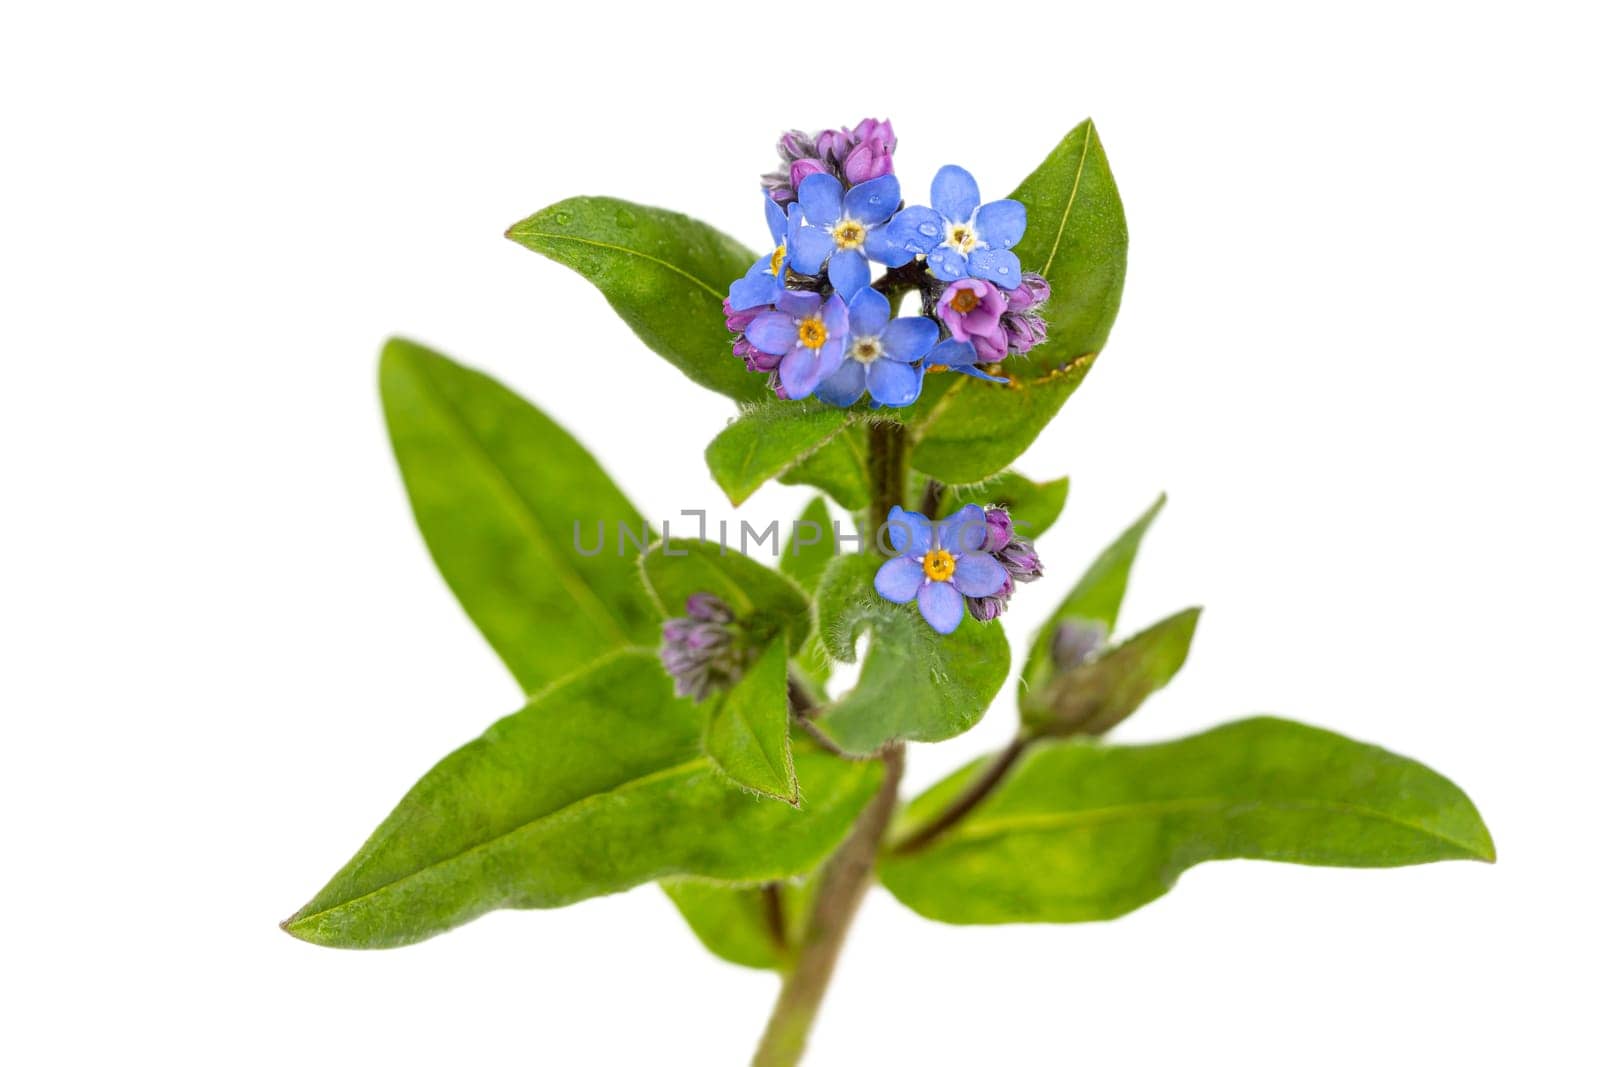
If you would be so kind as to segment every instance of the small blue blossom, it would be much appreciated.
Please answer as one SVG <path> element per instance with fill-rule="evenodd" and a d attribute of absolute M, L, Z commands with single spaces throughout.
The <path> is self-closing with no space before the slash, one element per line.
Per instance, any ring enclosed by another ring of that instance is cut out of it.
<path fill-rule="evenodd" d="M 1009 379 L 990 375 L 979 369 L 983 364 L 978 360 L 976 348 L 971 341 L 949 338 L 936 345 L 928 354 L 927 365 L 931 367 L 942 367 L 990 382 L 1002 384 L 1008 383 Z"/>
<path fill-rule="evenodd" d="M 913 255 L 888 237 L 887 223 L 900 204 L 899 179 L 889 173 L 844 190 L 841 182 L 830 174 L 820 173 L 805 177 L 798 189 L 799 211 L 791 210 L 788 217 L 787 246 L 791 269 L 805 275 L 819 275 L 826 266 L 828 281 L 848 301 L 870 280 L 869 258 L 893 267 L 909 262 Z"/>
<path fill-rule="evenodd" d="M 767 223 L 775 246 L 774 251 L 758 259 L 742 278 L 735 281 L 730 288 L 728 306 L 735 311 L 776 304 L 780 293 L 784 290 L 784 276 L 787 247 L 786 237 L 789 223 L 786 209 L 763 196 Z"/>
<path fill-rule="evenodd" d="M 928 268 L 939 279 L 948 283 L 967 277 L 983 279 L 1010 291 L 1018 286 L 1022 273 L 1019 259 L 1010 249 L 1021 239 L 1026 229 L 1026 208 L 1018 201 L 1007 199 L 980 205 L 980 194 L 974 177 L 962 167 L 948 165 L 938 170 L 931 187 L 931 208 L 914 206 L 899 212 L 888 227 L 890 241 L 902 251 L 925 255 Z"/>
<path fill-rule="evenodd" d="M 910 405 L 920 396 L 924 374 L 923 366 L 911 366 L 928 354 L 940 334 L 936 322 L 926 317 L 891 318 L 891 306 L 886 296 L 867 286 L 855 293 L 848 306 L 849 335 L 844 347 L 844 358 L 838 370 L 818 387 L 815 394 L 825 402 L 844 408 L 854 403 L 866 392 L 870 394 L 874 406 L 899 407 Z"/>
<path fill-rule="evenodd" d="M 891 510 L 887 524 L 891 543 L 899 555 L 879 567 L 874 583 L 877 593 L 889 601 L 903 604 L 915 599 L 924 619 L 937 633 L 950 634 L 959 626 L 966 611 L 966 598 L 990 597 L 1001 591 L 1007 580 L 1007 571 L 994 557 L 983 550 L 990 531 L 983 508 L 972 503 L 935 524 L 922 515 L 896 507 Z"/>
<path fill-rule="evenodd" d="M 781 357 L 777 370 L 784 398 L 798 400 L 810 396 L 820 383 L 839 370 L 848 333 L 848 312 L 845 303 L 837 293 L 824 300 L 818 293 L 783 290 L 778 293 L 774 309 L 760 313 L 745 330 L 744 337 L 756 349 L 770 356 Z"/>

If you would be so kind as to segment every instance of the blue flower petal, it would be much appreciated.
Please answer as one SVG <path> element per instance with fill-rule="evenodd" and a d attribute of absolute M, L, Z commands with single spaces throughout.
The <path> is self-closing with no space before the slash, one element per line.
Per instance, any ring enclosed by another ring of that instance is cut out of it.
<path fill-rule="evenodd" d="M 866 371 L 861 363 L 853 359 L 843 361 L 839 369 L 826 379 L 817 387 L 816 394 L 818 398 L 829 404 L 840 407 L 848 407 L 860 398 L 866 387 Z"/>
<path fill-rule="evenodd" d="M 788 353 L 779 364 L 779 377 L 788 397 L 794 401 L 809 397 L 827 373 L 819 353 L 798 345 Z"/>
<path fill-rule="evenodd" d="M 823 266 L 832 254 L 836 246 L 831 234 L 812 226 L 799 226 L 792 228 L 787 244 L 788 253 L 787 264 L 789 268 L 801 274 L 810 275 L 820 274 Z"/>
<path fill-rule="evenodd" d="M 988 528 L 983 507 L 976 504 L 969 504 L 939 522 L 935 528 L 935 540 L 940 547 L 952 553 L 979 552 L 986 538 Z"/>
<path fill-rule="evenodd" d="M 745 310 L 773 303 L 777 297 L 776 288 L 777 280 L 770 270 L 770 256 L 757 260 L 744 277 L 732 283 L 729 293 L 729 306 L 735 310 Z"/>
<path fill-rule="evenodd" d="M 960 593 L 948 582 L 936 582 L 930 581 L 921 587 L 917 595 L 918 605 L 922 615 L 929 625 L 940 634 L 950 634 L 959 626 L 965 613 L 965 603 Z"/>
<path fill-rule="evenodd" d="M 907 555 L 920 557 L 933 549 L 933 525 L 925 516 L 896 506 L 891 509 L 886 523 L 891 545 L 898 552 Z"/>
<path fill-rule="evenodd" d="M 874 579 L 874 586 L 879 595 L 894 603 L 907 603 L 916 597 L 926 578 L 921 565 L 909 557 L 902 556 L 890 560 L 880 567 Z"/>
<path fill-rule="evenodd" d="M 907 248 L 895 238 L 889 228 L 894 224 L 892 223 L 872 228 L 868 232 L 862 248 L 868 259 L 892 267 L 903 266 L 914 258 L 915 252 Z"/>
<path fill-rule="evenodd" d="M 838 294 L 847 301 L 851 300 L 860 292 L 869 291 L 870 271 L 866 259 L 857 251 L 840 251 L 831 256 L 828 266 L 828 277 Z"/>
<path fill-rule="evenodd" d="M 848 311 L 845 301 L 836 293 L 821 305 L 820 316 L 827 331 L 829 343 L 836 341 L 842 343 L 849 331 Z"/>
<path fill-rule="evenodd" d="M 1005 384 L 1009 383 L 1009 378 L 992 376 L 980 370 L 975 366 L 952 367 L 951 369 L 963 374 L 996 384 Z"/>
<path fill-rule="evenodd" d="M 976 348 L 971 342 L 949 338 L 939 343 L 928 353 L 927 362 L 932 365 L 941 365 L 953 368 L 959 368 L 972 365 L 976 362 Z"/>
<path fill-rule="evenodd" d="M 1026 228 L 1026 208 L 1020 202 L 1008 199 L 988 203 L 979 208 L 975 222 L 979 239 L 991 248 L 1003 250 L 1011 248 L 1021 240 Z"/>
<path fill-rule="evenodd" d="M 895 215 L 886 228 L 893 241 L 903 248 L 918 254 L 927 254 L 945 240 L 945 221 L 931 208 L 913 205 Z"/>
<path fill-rule="evenodd" d="M 947 164 L 937 172 L 933 180 L 931 191 L 931 202 L 934 209 L 945 219 L 953 223 L 965 223 L 970 221 L 980 202 L 978 186 L 973 176 L 962 167 Z"/>
<path fill-rule="evenodd" d="M 778 309 L 796 318 L 807 318 L 817 314 L 821 306 L 821 297 L 818 293 L 789 290 L 785 289 L 779 294 L 775 303 Z"/>
<path fill-rule="evenodd" d="M 781 245 L 785 243 L 788 224 L 786 210 L 768 197 L 763 196 L 766 219 L 774 245 Z"/>
<path fill-rule="evenodd" d="M 898 317 L 889 322 L 882 332 L 881 337 L 885 355 L 888 359 L 904 363 L 915 362 L 929 353 L 939 336 L 939 327 L 931 317 Z M 854 309 L 852 307 L 852 325 L 854 329 Z"/>
<path fill-rule="evenodd" d="M 914 403 L 920 395 L 924 374 L 923 369 L 881 358 L 871 363 L 866 372 L 867 387 L 875 403 L 887 407 L 903 407 Z"/>
<path fill-rule="evenodd" d="M 976 551 L 962 555 L 957 561 L 951 582 L 964 597 L 983 597 L 995 595 L 1004 586 L 1007 575 L 1004 566 L 988 553 Z"/>
<path fill-rule="evenodd" d="M 817 227 L 827 227 L 838 221 L 842 214 L 843 198 L 843 188 L 838 179 L 829 174 L 817 173 L 806 177 L 801 183 L 798 190 L 799 204 L 806 221 Z"/>
<path fill-rule="evenodd" d="M 849 298 L 849 328 L 852 338 L 872 337 L 879 336 L 890 322 L 891 307 L 887 298 L 872 288 L 864 288 Z"/>
<path fill-rule="evenodd" d="M 843 199 L 844 215 L 870 226 L 875 226 L 889 220 L 900 205 L 900 189 L 897 177 L 892 174 L 886 174 L 855 186 L 846 192 Z"/>
<path fill-rule="evenodd" d="M 956 249 L 946 246 L 940 246 L 927 255 L 927 263 L 931 272 L 942 281 L 951 282 L 968 277 L 968 258 Z"/>
<path fill-rule="evenodd" d="M 1021 279 L 1021 264 L 1016 254 L 1007 249 L 977 249 L 967 258 L 967 266 L 970 276 L 992 282 L 1004 290 L 1016 289 Z"/>
<path fill-rule="evenodd" d="M 795 345 L 797 334 L 795 323 L 791 315 L 782 311 L 771 311 L 759 315 L 745 331 L 745 338 L 759 350 L 770 355 L 781 355 L 789 352 Z"/>

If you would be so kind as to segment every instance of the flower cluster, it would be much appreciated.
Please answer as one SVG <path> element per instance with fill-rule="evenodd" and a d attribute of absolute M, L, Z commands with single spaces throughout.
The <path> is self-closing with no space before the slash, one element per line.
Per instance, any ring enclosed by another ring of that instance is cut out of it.
<path fill-rule="evenodd" d="M 867 396 L 872 407 L 903 407 L 918 399 L 928 370 L 951 370 L 999 383 L 1007 380 L 991 373 L 1007 356 L 1025 353 L 1046 337 L 1042 311 L 1051 289 L 1041 274 L 1025 272 L 1013 249 L 1027 230 L 1025 205 L 1010 199 L 983 202 L 975 178 L 959 166 L 945 166 L 934 175 L 929 206 L 904 206 L 892 156 L 897 143 L 890 122 L 866 119 L 852 129 L 829 130 L 813 136 L 792 130 L 779 139 L 781 167 L 763 178 L 764 212 L 774 247 L 731 286 L 723 309 L 736 354 L 751 372 L 768 374 L 780 399 L 815 397 L 844 408 Z M 921 295 L 918 315 L 895 317 L 892 300 L 915 291 Z M 885 268 L 874 281 L 874 263 Z"/>
<path fill-rule="evenodd" d="M 689 596 L 685 606 L 686 616 L 668 619 L 663 623 L 660 656 L 663 666 L 674 680 L 676 694 L 702 701 L 715 689 L 726 688 L 742 674 L 747 656 L 747 650 L 733 612 L 726 603 L 711 594 L 702 592 Z"/>
<path fill-rule="evenodd" d="M 967 612 L 980 621 L 991 621 L 1004 611 L 1017 581 L 1031 581 L 1041 575 L 1038 558 L 1028 543 L 1013 537 L 1010 517 L 1004 510 L 968 505 L 939 522 L 898 507 L 891 510 L 887 525 L 891 544 L 898 554 L 879 568 L 874 583 L 877 593 L 893 603 L 916 601 L 924 620 L 941 635 L 954 632 Z"/>

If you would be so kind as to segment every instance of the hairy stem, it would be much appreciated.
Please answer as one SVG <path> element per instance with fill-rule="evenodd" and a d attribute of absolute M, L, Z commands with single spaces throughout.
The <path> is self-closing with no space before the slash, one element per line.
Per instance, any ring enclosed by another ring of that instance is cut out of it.
<path fill-rule="evenodd" d="M 882 753 L 885 773 L 882 785 L 861 815 L 847 840 L 823 867 L 814 906 L 762 1038 L 751 1067 L 791 1067 L 799 1063 L 810 1030 L 827 989 L 845 939 L 872 877 L 876 856 L 895 808 L 904 764 L 904 746 L 895 743 Z"/>
<path fill-rule="evenodd" d="M 899 422 L 875 422 L 869 426 L 868 469 L 872 484 L 872 498 L 869 535 L 881 551 L 885 546 L 878 544 L 880 531 L 885 528 L 891 508 L 902 503 L 905 490 L 908 457 L 905 427 Z"/>
<path fill-rule="evenodd" d="M 1034 738 L 1027 735 L 1017 735 L 967 786 L 945 810 L 902 840 L 896 843 L 892 850 L 896 854 L 907 854 L 926 847 L 965 817 L 997 787 Z"/>

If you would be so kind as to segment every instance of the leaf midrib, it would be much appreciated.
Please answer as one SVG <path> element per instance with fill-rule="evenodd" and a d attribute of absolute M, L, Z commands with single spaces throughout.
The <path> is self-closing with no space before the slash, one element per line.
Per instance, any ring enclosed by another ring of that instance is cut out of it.
<path fill-rule="evenodd" d="M 535 230 L 515 230 L 517 237 L 541 238 L 549 240 L 563 241 L 632 255 L 653 263 L 681 276 L 697 285 L 708 293 L 720 308 L 724 295 L 706 281 L 673 263 L 637 249 L 595 239 Z"/>
<path fill-rule="evenodd" d="M 1358 804 L 1313 800 L 1298 801 L 1246 800 L 1217 797 L 1194 797 L 1055 812 L 1037 812 L 970 819 L 949 834 L 946 844 L 981 841 L 1011 833 L 1046 832 L 1119 821 L 1148 815 L 1155 817 L 1234 809 L 1281 811 L 1324 811 L 1367 818 L 1403 828 L 1447 843 L 1473 856 L 1484 855 L 1479 847 L 1441 832 L 1383 811 Z"/>
<path fill-rule="evenodd" d="M 1073 209 L 1089 151 L 1093 141 L 1095 128 L 1092 122 L 1087 122 L 1085 130 L 1084 145 L 1075 174 L 1073 186 L 1066 206 L 1061 217 L 1051 250 L 1040 273 L 1047 277 L 1062 240 L 1066 223 Z"/>
<path fill-rule="evenodd" d="M 614 634 L 620 646 L 632 643 L 620 620 L 610 611 L 598 590 L 573 568 L 559 564 L 560 553 L 554 549 L 554 540 L 534 512 L 531 504 L 472 429 L 459 409 L 421 363 L 412 363 L 426 387 L 425 393 L 445 417 L 446 424 L 492 474 L 492 482 L 510 502 L 512 511 L 526 531 L 536 540 L 550 562 L 549 570 L 555 572 L 562 584 L 588 615 Z"/>

